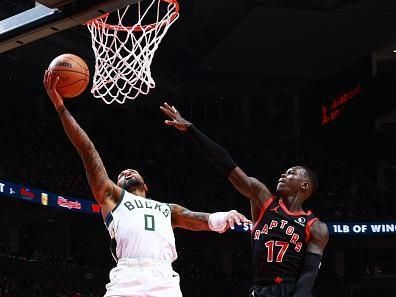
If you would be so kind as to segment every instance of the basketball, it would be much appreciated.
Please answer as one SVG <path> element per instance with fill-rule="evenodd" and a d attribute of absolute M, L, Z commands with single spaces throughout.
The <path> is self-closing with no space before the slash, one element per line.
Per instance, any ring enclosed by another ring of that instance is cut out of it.
<path fill-rule="evenodd" d="M 77 56 L 73 54 L 63 54 L 53 59 L 49 66 L 47 70 L 51 70 L 59 76 L 59 81 L 57 85 L 57 90 L 62 97 L 67 98 L 72 98 L 77 96 L 81 94 L 86 88 L 89 82 L 89 70 L 87 65 L 84 60 Z"/>

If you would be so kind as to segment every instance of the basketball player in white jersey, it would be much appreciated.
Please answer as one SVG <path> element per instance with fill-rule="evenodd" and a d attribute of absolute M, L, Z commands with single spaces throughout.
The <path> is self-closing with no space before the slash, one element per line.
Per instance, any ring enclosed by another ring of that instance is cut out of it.
<path fill-rule="evenodd" d="M 79 125 L 65 106 L 62 98 L 56 89 L 59 77 L 47 70 L 44 77 L 44 85 L 51 100 L 62 122 L 65 132 L 83 160 L 86 171 L 87 178 L 96 201 L 101 207 L 102 215 L 111 238 L 111 251 L 118 265 L 110 271 L 110 281 L 107 285 L 105 297 L 182 297 L 179 282 L 179 276 L 173 269 L 171 264 L 177 257 L 173 228 L 178 227 L 198 231 L 211 231 L 223 232 L 237 224 L 250 223 L 243 215 L 234 210 L 227 212 L 220 212 L 211 214 L 191 211 L 179 205 L 162 203 L 145 197 L 148 190 L 143 178 L 136 170 L 126 169 L 119 174 L 117 184 L 110 180 L 100 157 L 89 137 Z"/>

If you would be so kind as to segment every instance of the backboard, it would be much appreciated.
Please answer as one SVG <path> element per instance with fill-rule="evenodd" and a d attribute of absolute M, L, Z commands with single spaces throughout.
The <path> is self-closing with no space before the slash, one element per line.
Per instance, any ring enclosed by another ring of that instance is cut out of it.
<path fill-rule="evenodd" d="M 56 33 L 82 24 L 105 13 L 109 13 L 126 6 L 137 2 L 140 0 L 47 0 L 34 1 L 33 7 L 4 19 L 0 21 L 0 53 L 1 53 Z M 0 10 L 5 9 L 0 4 Z"/>

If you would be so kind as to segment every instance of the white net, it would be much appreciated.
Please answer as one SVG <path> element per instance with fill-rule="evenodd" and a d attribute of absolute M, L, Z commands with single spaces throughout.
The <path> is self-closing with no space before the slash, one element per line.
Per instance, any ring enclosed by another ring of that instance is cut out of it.
<path fill-rule="evenodd" d="M 140 94 L 146 95 L 150 90 L 155 87 L 155 83 L 151 75 L 151 64 L 155 53 L 162 39 L 165 35 L 172 24 L 178 17 L 179 6 L 176 0 L 146 0 L 151 2 L 145 9 L 140 2 L 136 5 L 137 7 L 136 23 L 132 26 L 126 26 L 124 23 L 128 21 L 129 15 L 134 6 L 128 6 L 115 12 L 112 16 L 108 14 L 87 23 L 87 27 L 91 33 L 92 41 L 92 46 L 95 56 L 95 70 L 93 80 L 93 85 L 91 91 L 94 97 L 102 99 L 105 103 L 110 104 L 115 101 L 122 104 L 128 99 L 134 99 Z M 153 22 L 147 24 L 147 19 L 154 16 Z M 110 24 L 111 18 L 115 19 L 114 24 Z"/>

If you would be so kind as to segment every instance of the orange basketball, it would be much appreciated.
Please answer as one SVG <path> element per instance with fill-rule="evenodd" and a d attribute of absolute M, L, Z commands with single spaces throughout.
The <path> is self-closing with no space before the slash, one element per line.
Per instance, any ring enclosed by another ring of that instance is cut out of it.
<path fill-rule="evenodd" d="M 72 98 L 77 96 L 81 94 L 86 88 L 89 82 L 89 70 L 87 65 L 84 60 L 77 56 L 73 54 L 62 54 L 54 59 L 49 65 L 48 69 L 51 70 L 59 76 L 59 81 L 57 85 L 57 90 L 63 98 Z"/>

